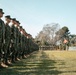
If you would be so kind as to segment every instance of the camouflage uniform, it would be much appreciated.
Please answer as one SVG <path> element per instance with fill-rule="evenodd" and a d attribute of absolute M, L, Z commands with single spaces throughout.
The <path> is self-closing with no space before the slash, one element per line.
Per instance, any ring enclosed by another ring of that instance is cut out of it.
<path fill-rule="evenodd" d="M 4 48 L 5 38 L 5 26 L 4 22 L 0 19 L 0 61 L 1 63 L 3 59 L 4 61 L 4 56 L 5 52 Z"/>
<path fill-rule="evenodd" d="M 23 35 L 22 40 L 22 47 L 23 51 L 22 55 L 23 59 L 26 52 L 26 40 L 27 40 L 25 36 L 26 35 Z"/>
<path fill-rule="evenodd" d="M 16 55 L 16 60 L 19 56 L 19 52 L 20 50 L 19 49 L 19 45 L 20 33 L 18 27 L 16 27 L 16 37 L 17 35 L 16 40 L 16 52 L 17 50 Z"/>
<path fill-rule="evenodd" d="M 22 42 L 21 44 L 22 39 L 20 29 L 19 32 L 19 40 L 18 49 L 19 47 L 18 54 L 18 58 L 20 58 L 21 54 L 21 46 Z"/>
<path fill-rule="evenodd" d="M 20 48 L 21 46 L 20 50 L 21 48 L 20 55 L 22 59 L 23 47 L 23 32 L 21 31 L 20 43 Z"/>
<path fill-rule="evenodd" d="M 9 59 L 11 51 L 10 53 L 10 47 L 11 35 L 11 30 L 9 25 L 7 23 L 5 26 L 5 47 L 4 45 L 5 51 L 5 62 L 7 63 L 8 58 Z"/>
<path fill-rule="evenodd" d="M 17 48 L 16 43 L 16 29 L 14 25 L 12 25 L 11 28 L 11 45 L 12 57 L 12 62 L 16 61 L 15 60 L 15 56 L 17 51 L 16 48 L 17 50 L 16 46 Z"/>

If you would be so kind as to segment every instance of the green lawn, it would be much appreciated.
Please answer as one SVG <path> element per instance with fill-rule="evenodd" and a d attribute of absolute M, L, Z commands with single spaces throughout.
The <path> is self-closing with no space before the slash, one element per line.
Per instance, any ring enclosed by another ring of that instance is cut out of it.
<path fill-rule="evenodd" d="M 73 52 L 69 51 L 40 51 L 36 52 L 26 59 L 24 59 L 20 61 L 17 62 L 8 68 L 4 69 L 2 67 L 0 70 L 0 75 L 76 75 L 76 52 L 72 51 Z"/>

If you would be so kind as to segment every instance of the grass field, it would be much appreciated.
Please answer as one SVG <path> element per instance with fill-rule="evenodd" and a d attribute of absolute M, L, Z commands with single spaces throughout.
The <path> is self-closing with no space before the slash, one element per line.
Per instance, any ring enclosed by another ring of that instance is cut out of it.
<path fill-rule="evenodd" d="M 0 75 L 76 75 L 76 52 L 74 51 L 51 51 L 47 50 L 49 51 L 39 51 L 34 53 L 29 57 L 26 59 L 22 59 L 22 60 L 17 62 L 11 66 L 5 69 L 1 68 L 0 69 Z"/>

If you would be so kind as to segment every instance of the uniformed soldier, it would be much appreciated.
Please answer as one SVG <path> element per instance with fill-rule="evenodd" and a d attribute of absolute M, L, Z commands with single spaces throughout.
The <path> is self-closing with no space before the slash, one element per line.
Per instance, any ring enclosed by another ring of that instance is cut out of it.
<path fill-rule="evenodd" d="M 7 65 L 11 64 L 9 62 L 10 59 L 13 63 L 14 62 L 17 60 L 20 60 L 20 58 L 24 58 L 24 56 L 29 55 L 29 54 L 37 49 L 38 49 L 38 45 L 36 45 L 32 39 L 31 35 L 26 33 L 26 32 L 22 27 L 21 25 L 20 27 L 20 22 L 15 19 L 16 18 L 11 19 L 10 16 L 10 15 L 5 16 L 6 24 L 4 24 L 3 20 L 1 18 L 2 18 L 4 13 L 2 9 L 0 9 L 0 65 L 2 67 L 9 67 Z M 9 24 L 11 21 L 12 19 L 12 24 L 10 28 Z"/>
<path fill-rule="evenodd" d="M 11 23 L 11 19 L 10 15 L 9 15 L 5 16 L 6 23 L 5 26 L 5 47 L 4 45 L 5 51 L 5 64 L 9 65 L 10 64 L 9 60 L 10 62 L 10 52 L 11 54 L 10 48 L 11 36 L 11 29 L 9 25 L 10 21 Z"/>
<path fill-rule="evenodd" d="M 5 37 L 5 26 L 4 22 L 1 18 L 2 18 L 4 13 L 3 10 L 4 9 L 0 9 L 0 67 L 8 67 L 8 66 L 4 64 L 4 56 L 5 52 L 4 49 Z"/>
<path fill-rule="evenodd" d="M 17 49 L 16 46 L 17 48 L 16 43 L 16 27 L 15 29 L 16 19 L 14 18 L 12 19 L 11 32 L 11 49 L 12 53 L 11 57 L 13 64 L 15 61 L 15 59 L 17 50 L 15 49 Z"/>
<path fill-rule="evenodd" d="M 32 44 L 30 43 L 32 43 L 30 34 L 28 34 L 28 45 L 29 43 L 28 48 L 28 53 L 31 53 L 32 49 L 31 50 L 32 45 L 31 47 Z"/>
<path fill-rule="evenodd" d="M 20 54 L 20 59 L 22 59 L 23 47 L 23 29 L 21 25 L 20 27 L 20 34 L 21 32 L 20 39 L 20 53 L 19 56 Z"/>
<path fill-rule="evenodd" d="M 16 27 L 15 25 L 16 29 L 16 37 L 17 35 L 16 40 L 16 47 L 17 45 L 16 49 L 17 47 L 16 51 L 17 50 L 16 54 L 16 58 L 15 59 L 19 61 L 20 59 L 19 60 L 19 55 L 20 47 L 19 49 L 20 40 L 19 42 L 20 38 L 20 34 L 21 35 L 19 30 L 20 28 L 20 22 L 16 20 Z"/>
<path fill-rule="evenodd" d="M 26 58 L 26 56 L 25 56 L 27 52 L 26 53 L 27 49 L 26 51 L 27 47 L 26 49 L 27 46 L 26 44 L 27 42 L 27 38 L 25 29 L 23 29 L 22 33 L 23 31 L 22 43 L 23 41 L 22 47 L 23 45 L 22 49 L 23 48 L 22 58 Z"/>

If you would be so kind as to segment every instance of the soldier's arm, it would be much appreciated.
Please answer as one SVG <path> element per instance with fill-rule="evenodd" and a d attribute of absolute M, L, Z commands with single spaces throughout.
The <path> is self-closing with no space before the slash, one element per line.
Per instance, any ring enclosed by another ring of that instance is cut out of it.
<path fill-rule="evenodd" d="M 2 26 L 0 21 L 0 43 L 2 40 Z"/>

